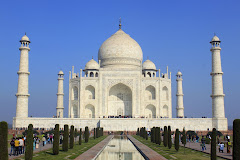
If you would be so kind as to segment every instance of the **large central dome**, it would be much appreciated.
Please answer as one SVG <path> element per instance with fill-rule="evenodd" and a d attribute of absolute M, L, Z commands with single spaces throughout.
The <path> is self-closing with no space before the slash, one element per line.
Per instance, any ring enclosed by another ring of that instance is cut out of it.
<path fill-rule="evenodd" d="M 138 43 L 127 34 L 123 31 L 120 28 L 119 30 L 104 42 L 101 46 L 98 53 L 98 59 L 101 60 L 100 65 L 103 68 L 137 68 L 141 66 L 142 58 L 143 60 L 143 55 L 142 50 Z"/>

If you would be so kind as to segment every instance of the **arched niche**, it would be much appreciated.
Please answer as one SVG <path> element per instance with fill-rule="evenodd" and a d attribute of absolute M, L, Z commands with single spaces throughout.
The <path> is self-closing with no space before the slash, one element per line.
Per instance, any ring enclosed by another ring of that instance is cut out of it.
<path fill-rule="evenodd" d="M 165 85 L 162 90 L 162 96 L 163 100 L 169 100 L 169 96 L 168 89 Z"/>
<path fill-rule="evenodd" d="M 153 105 L 150 104 L 146 106 L 145 111 L 145 117 L 150 118 L 156 118 L 156 107 Z"/>
<path fill-rule="evenodd" d="M 163 107 L 163 117 L 168 118 L 169 117 L 168 112 L 168 107 L 169 106 L 165 105 Z"/>
<path fill-rule="evenodd" d="M 151 100 L 155 100 L 156 98 L 156 92 L 155 87 L 154 87 L 150 85 L 151 86 L 146 87 L 145 92 L 145 99 L 146 101 Z"/>
<path fill-rule="evenodd" d="M 95 99 L 95 89 L 92 85 L 88 85 L 85 89 L 85 94 L 87 99 Z"/>
<path fill-rule="evenodd" d="M 95 118 L 95 107 L 93 105 L 89 104 L 85 106 L 85 117 L 88 118 Z"/>
<path fill-rule="evenodd" d="M 121 115 L 122 116 L 127 116 L 131 117 L 132 115 L 132 92 L 130 88 L 126 85 L 122 83 L 119 83 L 113 86 L 109 89 L 108 104 L 108 115 L 111 116 L 117 116 Z M 123 114 L 118 114 L 121 113 Z"/>
<path fill-rule="evenodd" d="M 72 100 L 78 100 L 78 89 L 75 85 L 72 89 Z"/>
<path fill-rule="evenodd" d="M 78 118 L 78 106 L 77 105 L 73 105 L 72 109 L 73 113 L 73 118 Z"/>

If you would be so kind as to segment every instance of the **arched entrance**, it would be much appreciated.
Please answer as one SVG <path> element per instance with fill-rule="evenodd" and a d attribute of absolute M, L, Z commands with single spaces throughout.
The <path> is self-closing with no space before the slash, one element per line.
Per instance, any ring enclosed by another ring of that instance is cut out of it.
<path fill-rule="evenodd" d="M 109 92 L 108 101 L 108 116 L 126 116 L 131 117 L 132 115 L 132 93 L 131 89 L 127 86 L 121 83 L 119 83 L 110 88 Z"/>
<path fill-rule="evenodd" d="M 150 104 L 146 106 L 145 111 L 145 117 L 150 118 L 156 118 L 156 107 L 153 105 Z"/>

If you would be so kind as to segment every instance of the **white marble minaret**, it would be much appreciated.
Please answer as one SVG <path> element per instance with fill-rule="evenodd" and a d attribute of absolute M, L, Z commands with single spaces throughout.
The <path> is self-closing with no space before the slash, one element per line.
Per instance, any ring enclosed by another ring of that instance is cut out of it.
<path fill-rule="evenodd" d="M 212 70 L 211 74 L 212 78 L 212 96 L 211 94 L 212 100 L 212 118 L 225 118 L 224 104 L 224 100 L 223 87 L 222 75 L 223 75 L 221 64 L 221 58 L 220 53 L 221 49 L 220 46 L 220 42 L 221 42 L 217 36 L 215 35 L 212 39 L 210 43 L 211 43 L 212 47 L 210 50 L 212 53 Z"/>
<path fill-rule="evenodd" d="M 57 105 L 56 109 L 57 115 L 56 113 L 58 119 L 59 118 L 63 118 L 63 109 L 64 111 L 63 98 L 64 94 L 63 89 L 63 83 L 64 77 L 63 79 L 64 73 L 61 71 L 59 71 L 58 76 L 58 86 L 57 101 Z"/>
<path fill-rule="evenodd" d="M 16 117 L 19 118 L 24 118 L 28 117 L 28 97 L 30 96 L 28 92 L 28 78 L 30 73 L 29 70 L 29 61 L 28 52 L 30 51 L 29 44 L 30 43 L 29 39 L 25 34 L 20 41 L 21 45 L 20 49 L 19 47 L 20 53 L 20 58 L 19 71 L 17 72 L 18 76 L 18 90 L 16 94 L 17 99 L 16 110 Z"/>
<path fill-rule="evenodd" d="M 183 80 L 182 78 L 182 74 L 179 70 L 176 76 L 177 76 L 176 82 L 177 80 L 177 95 L 176 93 L 177 99 L 177 104 L 176 108 L 177 114 L 177 118 L 184 118 L 184 108 L 183 101 L 183 97 L 184 93 L 183 95 L 182 80 Z"/>

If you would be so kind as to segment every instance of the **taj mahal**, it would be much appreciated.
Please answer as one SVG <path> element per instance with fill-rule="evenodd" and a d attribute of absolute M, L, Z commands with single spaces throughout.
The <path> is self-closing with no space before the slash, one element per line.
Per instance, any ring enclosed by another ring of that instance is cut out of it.
<path fill-rule="evenodd" d="M 228 130 L 228 124 L 224 109 L 224 98 L 222 76 L 223 74 L 221 65 L 220 48 L 220 39 L 215 35 L 210 42 L 212 55 L 212 71 L 210 74 L 212 77 L 212 92 L 212 118 L 185 118 L 184 114 L 183 91 L 183 74 L 179 71 L 173 76 L 168 70 L 168 66 L 166 73 L 160 73 L 161 70 L 156 68 L 155 64 L 150 60 L 143 61 L 143 53 L 139 44 L 121 29 L 122 27 L 120 22 L 118 31 L 106 40 L 103 43 L 99 49 L 97 61 L 93 59 L 86 63 L 85 68 L 76 73 L 74 70 L 74 65 L 69 73 L 69 85 L 68 118 L 63 117 L 66 110 L 63 104 L 64 91 L 63 89 L 65 76 L 63 72 L 59 70 L 58 79 L 57 106 L 52 106 L 56 108 L 56 115 L 54 118 L 32 117 L 28 117 L 28 100 L 30 96 L 28 90 L 29 62 L 30 40 L 25 34 L 20 41 L 21 45 L 19 49 L 21 54 L 18 75 L 18 90 L 16 94 L 17 99 L 16 110 L 16 117 L 13 118 L 13 128 L 27 128 L 28 124 L 33 124 L 34 128 L 42 128 L 49 129 L 54 128 L 55 124 L 59 124 L 62 129 L 64 124 L 73 125 L 77 128 L 83 128 L 87 126 L 91 129 L 97 127 L 103 127 L 105 131 L 136 131 L 138 127 L 145 127 L 149 129 L 155 126 L 162 127 L 170 125 L 174 131 L 177 127 L 181 130 L 185 127 L 186 130 L 203 131 L 211 130 L 213 128 L 222 131 Z M 173 106 L 176 110 L 176 116 L 172 117 L 172 90 L 171 86 L 172 82 L 177 83 L 177 90 L 173 91 L 177 98 L 177 104 Z"/>

